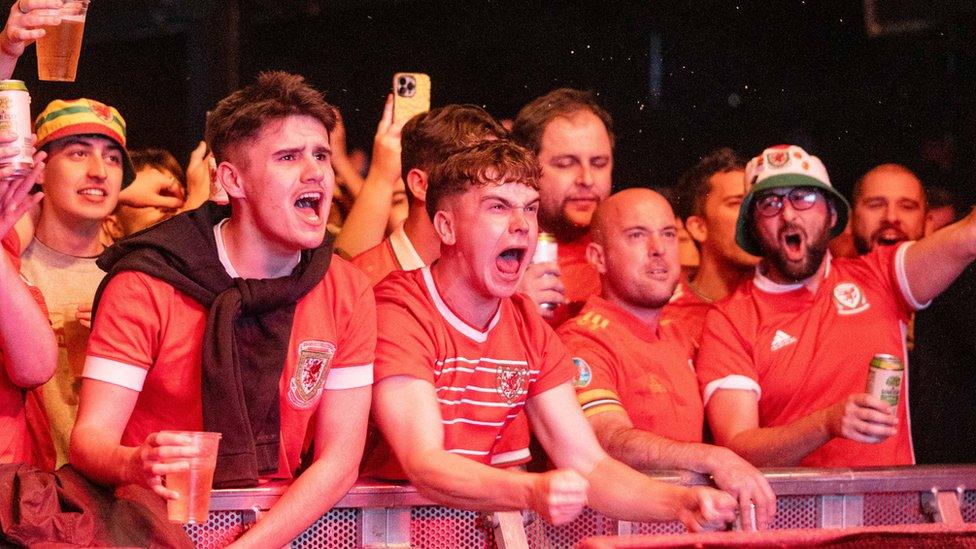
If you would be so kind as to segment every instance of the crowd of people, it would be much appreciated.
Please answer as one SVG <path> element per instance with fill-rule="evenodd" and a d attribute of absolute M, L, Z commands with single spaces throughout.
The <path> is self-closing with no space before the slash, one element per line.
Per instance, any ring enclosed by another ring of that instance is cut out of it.
<path fill-rule="evenodd" d="M 391 99 L 384 108 L 365 177 L 347 154 L 339 112 L 298 75 L 270 71 L 221 100 L 208 116 L 204 139 L 185 168 L 165 150 L 128 150 L 123 114 L 94 98 L 54 100 L 36 116 L 34 169 L 25 175 L 0 167 L 0 361 L 0 463 L 27 463 L 50 472 L 66 464 L 101 486 L 140 485 L 166 500 L 179 497 L 162 479 L 185 468 L 198 449 L 173 430 L 222 433 L 214 488 L 252 486 L 272 478 L 292 481 L 281 500 L 237 541 L 240 546 L 283 546 L 336 503 L 360 477 L 409 482 L 435 503 L 473 510 L 532 510 L 556 525 L 573 520 L 586 505 L 615 518 L 637 521 L 679 520 L 691 531 L 720 528 L 741 513 L 766 529 L 776 514 L 776 497 L 758 466 L 854 467 L 976 462 L 976 374 L 968 356 L 976 341 L 963 326 L 976 315 L 976 215 L 965 211 L 935 212 L 923 182 L 904 165 L 880 164 L 858 181 L 849 200 L 833 187 L 824 162 L 797 145 L 773 145 L 746 162 L 730 149 L 707 152 L 665 194 L 639 186 L 611 194 L 614 141 L 611 116 L 589 93 L 562 88 L 528 102 L 508 129 L 479 106 L 444 105 L 395 124 Z M 9 78 L 23 50 L 52 20 L 43 10 L 59 0 L 18 0 L 0 37 L 0 76 Z M 865 392 L 869 363 L 879 353 L 908 365 L 897 406 Z M 714 487 L 663 485 L 638 471 L 682 468 L 711 476 Z M 532 261 L 542 231 L 559 246 L 556 261 Z"/>

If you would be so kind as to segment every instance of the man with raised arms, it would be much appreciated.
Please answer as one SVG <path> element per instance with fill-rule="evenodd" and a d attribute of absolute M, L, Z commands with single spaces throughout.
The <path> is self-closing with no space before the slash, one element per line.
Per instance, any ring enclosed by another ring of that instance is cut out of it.
<path fill-rule="evenodd" d="M 485 142 L 457 154 L 432 170 L 426 205 L 442 243 L 440 259 L 428 268 L 391 275 L 376 287 L 379 325 L 374 414 L 399 463 L 381 450 L 368 461 L 365 473 L 376 477 L 409 479 L 424 495 L 441 504 L 475 510 L 532 509 L 556 525 L 572 520 L 588 503 L 604 514 L 627 520 L 681 520 L 691 531 L 713 527 L 733 518 L 735 503 L 730 495 L 705 487 L 684 487 L 657 483 L 608 456 L 600 447 L 577 404 L 570 381 L 574 375 L 567 352 L 527 297 L 513 294 L 533 252 L 537 235 L 539 165 L 528 151 L 506 141 Z M 535 433 L 559 469 L 541 474 L 491 468 L 501 430 L 524 408 Z"/>
<path fill-rule="evenodd" d="M 917 242 L 875 248 L 873 252 L 853 259 L 831 258 L 827 248 L 829 239 L 844 230 L 850 206 L 832 187 L 822 162 L 796 145 L 770 147 L 746 166 L 747 180 L 751 187 L 741 206 L 736 233 L 738 242 L 745 251 L 764 257 L 753 277 L 708 313 L 697 370 L 715 440 L 758 465 L 836 467 L 905 465 L 914 462 L 907 412 L 906 385 L 896 408 L 865 392 L 869 361 L 877 354 L 889 354 L 905 361 L 905 335 L 910 315 L 942 292 L 976 256 L 976 216 L 972 215 Z"/>

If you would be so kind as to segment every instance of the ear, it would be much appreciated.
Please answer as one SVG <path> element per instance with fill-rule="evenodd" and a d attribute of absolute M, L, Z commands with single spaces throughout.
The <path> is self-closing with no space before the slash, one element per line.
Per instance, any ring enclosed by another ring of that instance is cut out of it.
<path fill-rule="evenodd" d="M 587 261 L 595 267 L 600 274 L 604 274 L 607 272 L 606 265 L 606 255 L 603 246 L 594 242 L 590 242 L 585 251 Z"/>
<path fill-rule="evenodd" d="M 706 224 L 703 218 L 699 216 L 689 216 L 684 222 L 686 230 L 693 240 L 700 244 L 704 242 L 707 238 L 707 229 Z"/>
<path fill-rule="evenodd" d="M 413 167 L 407 174 L 407 179 L 405 183 L 409 190 L 411 195 L 416 199 L 420 201 L 426 202 L 426 194 L 428 186 L 428 174 L 424 171 Z"/>
<path fill-rule="evenodd" d="M 456 230 L 453 212 L 445 210 L 438 210 L 433 219 L 433 225 L 436 233 L 439 237 L 442 243 L 449 246 L 453 246 L 456 242 Z"/>
<path fill-rule="evenodd" d="M 102 244 L 107 246 L 124 237 L 123 230 L 115 214 L 111 214 L 102 219 L 102 223 L 100 239 Z"/>
<path fill-rule="evenodd" d="M 243 186 L 243 178 L 240 169 L 229 161 L 224 161 L 217 166 L 216 177 L 217 182 L 227 193 L 229 197 L 233 198 L 242 199 L 246 198 L 245 192 Z"/>
<path fill-rule="evenodd" d="M 836 207 L 832 201 L 829 202 L 830 210 L 830 222 L 829 226 L 832 230 L 836 224 L 838 220 L 838 216 Z M 848 226 L 850 226 L 850 214 L 848 217 Z M 845 231 L 847 228 L 845 225 Z"/>

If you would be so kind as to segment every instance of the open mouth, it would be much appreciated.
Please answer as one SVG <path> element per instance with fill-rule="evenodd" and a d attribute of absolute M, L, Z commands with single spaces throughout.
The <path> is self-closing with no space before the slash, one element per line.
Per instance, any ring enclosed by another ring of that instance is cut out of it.
<path fill-rule="evenodd" d="M 803 258 L 804 240 L 802 232 L 798 229 L 788 228 L 783 231 L 782 236 L 782 246 L 789 259 L 794 260 L 799 260 Z"/>
<path fill-rule="evenodd" d="M 322 193 L 318 192 L 306 192 L 301 195 L 295 200 L 294 205 L 309 221 L 320 221 L 319 211 L 322 199 Z"/>
<path fill-rule="evenodd" d="M 662 280 L 667 279 L 669 271 L 668 267 L 665 265 L 653 265 L 648 268 L 646 272 L 649 277 L 653 279 Z"/>
<path fill-rule="evenodd" d="M 884 246 L 889 246 L 908 240 L 907 235 L 900 231 L 896 230 L 888 229 L 879 234 L 876 239 L 878 244 Z"/>
<path fill-rule="evenodd" d="M 514 247 L 503 250 L 496 258 L 496 266 L 500 272 L 507 274 L 517 274 L 520 268 L 526 253 L 526 248 L 522 247 Z"/>

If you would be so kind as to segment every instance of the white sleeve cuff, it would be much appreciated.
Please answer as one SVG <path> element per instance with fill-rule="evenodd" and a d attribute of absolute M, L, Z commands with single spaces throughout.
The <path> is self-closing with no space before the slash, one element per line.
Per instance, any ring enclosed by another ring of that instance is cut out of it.
<path fill-rule="evenodd" d="M 755 392 L 758 401 L 761 396 L 761 389 L 757 382 L 753 379 L 742 375 L 731 375 L 714 380 L 708 383 L 705 388 L 703 398 L 703 404 L 707 405 L 710 398 L 717 390 L 723 389 L 746 390 Z"/>
<path fill-rule="evenodd" d="M 903 297 L 910 306 L 915 310 L 921 310 L 926 308 L 931 304 L 931 300 L 923 304 L 918 302 L 911 291 L 905 269 L 905 254 L 908 248 L 914 244 L 914 240 L 900 245 L 895 254 L 895 267 L 898 284 Z"/>
<path fill-rule="evenodd" d="M 96 356 L 87 355 L 82 377 L 98 380 L 141 392 L 148 371 L 142 367 Z"/>
<path fill-rule="evenodd" d="M 369 364 L 337 368 L 331 368 L 328 372 L 324 387 L 327 390 L 337 390 L 357 388 L 372 385 L 374 380 L 373 373 L 373 363 Z"/>

